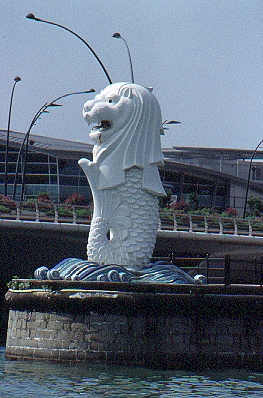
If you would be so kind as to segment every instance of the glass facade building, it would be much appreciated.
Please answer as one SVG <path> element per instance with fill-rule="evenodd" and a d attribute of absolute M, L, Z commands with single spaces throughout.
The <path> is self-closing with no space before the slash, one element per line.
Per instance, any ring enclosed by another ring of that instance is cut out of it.
<path fill-rule="evenodd" d="M 171 193 L 176 198 L 178 202 L 189 202 L 190 195 L 194 194 L 198 201 L 198 206 L 201 208 L 206 207 L 210 208 L 213 207 L 222 210 L 230 206 L 230 178 L 221 176 L 220 177 L 213 173 L 206 172 L 205 170 L 192 166 L 180 164 L 166 160 L 164 167 L 161 167 L 160 172 L 164 187 L 166 191 Z"/>
<path fill-rule="evenodd" d="M 6 162 L 6 130 L 0 130 L 0 193 L 4 194 L 5 181 L 7 185 L 7 196 L 12 197 L 17 201 L 21 200 L 22 185 L 24 185 L 24 199 L 35 198 L 40 193 L 49 193 L 53 201 L 57 203 L 63 202 L 66 198 L 75 193 L 83 195 L 88 199 L 91 194 L 86 177 L 78 164 L 78 160 L 83 157 L 92 159 L 92 145 L 59 139 L 32 135 L 30 136 L 28 150 L 26 155 L 26 149 L 23 145 L 25 134 L 15 132 L 11 132 L 8 149 L 7 165 Z M 19 161 L 19 152 L 21 152 L 21 158 Z"/>
<path fill-rule="evenodd" d="M 86 199 L 91 199 L 91 192 L 86 177 L 78 164 L 78 160 L 83 157 L 92 160 L 92 153 L 93 145 L 85 143 L 30 134 L 27 156 L 23 144 L 25 133 L 11 131 L 8 148 L 8 155 L 6 159 L 6 150 L 7 130 L 0 130 L 0 195 L 6 192 L 9 197 L 21 202 L 21 191 L 24 200 L 37 197 L 39 193 L 48 193 L 55 203 L 63 203 L 71 194 L 82 194 Z M 160 167 L 160 173 L 165 189 L 178 201 L 188 202 L 190 195 L 194 194 L 198 201 L 199 207 L 212 207 L 221 210 L 230 207 L 235 207 L 241 213 L 244 206 L 244 200 L 247 181 L 247 173 L 249 165 L 249 159 L 252 155 L 253 151 L 226 149 L 174 147 L 175 148 L 163 148 L 164 160 L 164 165 Z M 259 159 L 263 157 L 263 152 L 259 151 L 255 156 L 252 169 L 250 185 L 250 193 L 263 198 L 263 164 Z M 19 161 L 19 152 L 21 152 L 21 161 Z"/>

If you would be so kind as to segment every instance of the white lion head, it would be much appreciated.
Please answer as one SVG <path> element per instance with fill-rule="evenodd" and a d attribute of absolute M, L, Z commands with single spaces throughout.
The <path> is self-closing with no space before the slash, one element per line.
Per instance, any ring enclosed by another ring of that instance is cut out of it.
<path fill-rule="evenodd" d="M 90 134 L 90 138 L 97 144 L 101 144 L 108 140 L 114 134 L 123 129 L 127 124 L 133 113 L 134 103 L 125 95 L 119 93 L 118 85 L 114 84 L 107 87 L 92 100 L 87 101 L 84 106 L 83 115 L 88 124 L 97 123 Z"/>
<path fill-rule="evenodd" d="M 84 106 L 83 115 L 88 124 L 94 123 L 97 125 L 91 130 L 90 137 L 95 143 L 93 153 L 93 161 L 98 163 L 101 172 L 99 184 L 99 189 L 107 189 L 121 184 L 125 182 L 125 171 L 133 167 L 140 167 L 143 171 L 143 179 L 142 188 L 156 195 L 163 195 L 164 191 L 160 179 L 157 166 L 163 163 L 163 156 L 161 148 L 160 133 L 162 129 L 161 110 L 158 102 L 151 90 L 139 85 L 130 83 L 116 83 L 108 86 L 92 100 L 86 102 Z"/>

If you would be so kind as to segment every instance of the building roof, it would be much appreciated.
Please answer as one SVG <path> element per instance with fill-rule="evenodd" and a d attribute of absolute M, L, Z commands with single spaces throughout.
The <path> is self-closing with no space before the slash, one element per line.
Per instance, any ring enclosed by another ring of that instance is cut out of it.
<path fill-rule="evenodd" d="M 257 149 L 257 151 L 253 150 L 240 149 L 228 148 L 218 148 L 196 147 L 179 147 L 175 146 L 172 148 L 163 148 L 164 155 L 170 158 L 173 157 L 178 159 L 183 158 L 217 158 L 232 160 L 250 160 L 254 153 L 253 159 L 263 159 L 263 150 Z"/>
<path fill-rule="evenodd" d="M 85 156 L 91 155 L 93 146 L 91 144 L 74 141 L 38 135 L 30 134 L 29 141 L 29 147 L 30 151 L 34 151 L 43 153 L 47 153 L 54 156 L 64 157 L 79 158 Z M 15 147 L 20 148 L 25 137 L 25 133 L 10 131 L 9 140 L 9 147 Z M 0 145 L 6 145 L 7 130 L 0 130 Z"/>
<path fill-rule="evenodd" d="M 189 173 L 196 176 L 208 178 L 212 180 L 222 178 L 226 181 L 234 181 L 239 185 L 244 185 L 246 180 L 237 177 L 204 167 L 182 163 L 180 159 L 192 157 L 200 157 L 204 158 L 215 157 L 227 159 L 250 159 L 254 152 L 253 150 L 248 150 L 225 148 L 186 147 L 175 147 L 171 148 L 163 148 L 163 152 L 165 160 L 164 165 L 161 169 L 173 171 Z M 30 141 L 29 150 L 63 158 L 79 159 L 84 156 L 92 160 L 92 153 L 93 145 L 91 144 L 52 137 L 30 134 Z M 10 131 L 9 144 L 11 148 L 20 148 L 26 133 Z M 0 145 L 6 145 L 7 130 L 0 130 Z M 254 158 L 263 159 L 263 150 L 259 150 L 254 154 Z M 256 189 L 263 190 L 259 183 L 255 183 L 251 181 L 250 186 L 254 185 Z"/>
<path fill-rule="evenodd" d="M 164 148 L 162 149 L 164 157 L 177 159 L 193 157 L 196 158 L 211 158 L 209 157 L 233 160 L 239 160 L 237 159 L 248 160 L 250 159 L 254 153 L 254 159 L 263 159 L 263 150 L 257 149 L 257 151 L 253 150 L 226 148 L 189 147 L 181 146 L 179 147 L 175 146 L 171 148 Z M 63 157 L 61 153 L 66 153 L 75 158 L 82 155 L 92 154 L 93 145 L 92 144 L 69 140 L 38 135 L 30 134 L 30 150 L 47 153 L 58 154 Z M 26 133 L 10 131 L 9 143 L 11 147 L 20 147 L 22 143 Z M 7 130 L 2 129 L 0 132 L 0 145 L 6 145 Z"/>

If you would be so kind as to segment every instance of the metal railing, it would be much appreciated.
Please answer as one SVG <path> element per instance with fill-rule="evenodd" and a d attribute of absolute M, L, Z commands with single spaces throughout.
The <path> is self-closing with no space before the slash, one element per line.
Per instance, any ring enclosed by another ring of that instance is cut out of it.
<path fill-rule="evenodd" d="M 90 224 L 91 217 L 92 215 L 90 206 L 81 206 L 65 204 L 57 204 L 39 203 L 35 203 L 31 205 L 25 204 L 19 202 L 14 206 L 6 210 L 2 210 L 0 214 L 0 220 L 32 221 L 39 222 L 61 223 L 82 224 Z"/>
<path fill-rule="evenodd" d="M 188 232 L 193 233 L 195 232 L 207 234 L 226 234 L 240 236 L 263 236 L 263 220 L 259 218 L 254 219 L 250 218 L 226 217 L 219 215 L 203 215 L 185 214 L 160 211 L 159 230 L 171 230 L 177 232 Z M 18 202 L 11 207 L 1 211 L 0 205 L 0 220 L 8 220 L 46 222 L 59 223 L 86 224 L 90 224 L 92 216 L 92 210 L 90 206 L 81 206 L 65 204 L 59 204 L 37 203 L 30 205 Z"/>
<path fill-rule="evenodd" d="M 231 258 L 230 254 L 219 258 L 209 257 L 209 254 L 205 257 L 177 257 L 172 255 L 169 257 L 160 257 L 151 259 L 154 261 L 159 261 L 161 260 L 176 266 L 183 270 L 193 277 L 200 274 L 206 276 L 206 284 L 221 284 L 228 286 L 233 284 L 242 285 L 263 285 L 263 257 L 246 260 L 244 265 L 244 259 Z"/>
<path fill-rule="evenodd" d="M 172 230 L 178 232 L 183 231 L 188 232 L 192 232 L 220 234 L 240 235 L 251 236 L 263 236 L 263 220 L 258 218 L 257 219 L 247 218 L 246 219 L 235 217 L 226 217 L 219 215 L 199 215 L 187 214 L 167 213 L 163 214 L 160 211 L 160 216 L 159 229 L 168 230 Z"/>

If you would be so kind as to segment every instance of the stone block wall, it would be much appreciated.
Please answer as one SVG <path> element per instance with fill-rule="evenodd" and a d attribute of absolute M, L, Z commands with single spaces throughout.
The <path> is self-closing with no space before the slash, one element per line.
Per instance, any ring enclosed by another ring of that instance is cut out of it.
<path fill-rule="evenodd" d="M 76 362 L 83 361 L 114 363 L 129 365 L 169 368 L 246 367 L 261 368 L 263 355 L 263 320 L 261 316 L 256 317 L 247 313 L 232 314 L 224 311 L 217 314 L 207 311 L 204 315 L 197 311 L 177 311 L 163 312 L 160 307 L 157 313 L 132 313 L 128 314 L 102 313 L 84 310 L 77 313 L 71 312 L 30 310 L 22 309 L 10 309 L 6 348 L 6 356 L 10 359 L 42 359 L 61 362 L 66 361 Z"/>

